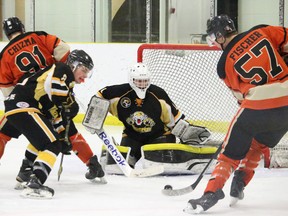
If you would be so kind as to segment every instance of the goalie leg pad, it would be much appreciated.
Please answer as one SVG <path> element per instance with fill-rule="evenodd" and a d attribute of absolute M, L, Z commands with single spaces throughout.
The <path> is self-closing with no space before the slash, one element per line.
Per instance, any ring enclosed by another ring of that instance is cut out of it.
<path fill-rule="evenodd" d="M 126 161 L 129 161 L 130 154 L 131 148 L 126 146 L 117 146 L 117 148 L 121 154 L 122 154 Z M 116 164 L 115 160 L 112 157 L 106 150 L 103 150 L 102 154 L 105 155 L 106 155 L 106 163 L 107 165 Z"/>
<path fill-rule="evenodd" d="M 156 165 L 160 165 L 164 166 L 164 174 L 172 175 L 179 174 L 196 174 L 200 173 L 214 154 L 218 148 L 214 147 L 199 147 L 191 146 L 183 144 L 171 143 L 155 144 L 144 145 L 142 148 L 142 162 L 144 167 L 154 166 Z M 208 173 L 212 171 L 213 166 L 209 166 L 212 168 L 207 171 Z"/>
<path fill-rule="evenodd" d="M 103 146 L 100 162 L 102 166 L 106 173 L 111 174 L 120 174 L 122 175 L 123 173 L 118 166 L 113 158 L 109 153 L 104 146 Z M 126 146 L 117 146 L 117 148 L 119 151 L 123 156 L 128 163 L 128 164 L 133 165 L 135 164 L 135 160 L 134 162 L 130 155 L 131 148 Z"/>
<path fill-rule="evenodd" d="M 142 156 L 147 159 L 155 162 L 170 163 L 181 163 L 186 162 L 192 159 L 211 159 L 211 158 L 218 148 L 214 147 L 199 147 L 182 144 L 172 143 L 159 144 L 150 144 L 142 146 Z"/>

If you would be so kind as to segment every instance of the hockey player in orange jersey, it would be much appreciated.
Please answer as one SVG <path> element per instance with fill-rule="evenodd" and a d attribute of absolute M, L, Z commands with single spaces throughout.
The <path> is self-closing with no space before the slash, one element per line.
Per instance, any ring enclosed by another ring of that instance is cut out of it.
<path fill-rule="evenodd" d="M 231 18 L 226 15 L 221 15 L 212 18 L 207 21 L 207 40 L 208 44 L 215 45 L 224 50 L 217 64 L 217 73 L 238 100 L 240 107 L 230 124 L 228 131 L 223 143 L 222 150 L 218 157 L 216 166 L 212 174 L 202 197 L 198 199 L 193 199 L 189 200 L 185 212 L 193 214 L 208 210 L 220 200 L 224 198 L 223 188 L 227 180 L 235 170 L 235 174 L 231 186 L 230 194 L 233 199 L 243 199 L 243 191 L 254 175 L 254 171 L 262 157 L 263 150 L 267 150 L 267 147 L 273 148 L 280 140 L 288 130 L 288 69 L 282 57 L 288 52 L 288 29 L 279 26 L 259 25 L 245 32 L 238 34 L 233 22 Z"/>
<path fill-rule="evenodd" d="M 15 17 L 11 17 L 3 21 L 3 29 L 10 42 L 2 49 L 0 56 L 0 88 L 4 96 L 7 97 L 14 88 L 18 81 L 22 80 L 41 69 L 51 65 L 56 62 L 66 62 L 70 49 L 69 45 L 64 42 L 56 36 L 47 33 L 43 31 L 25 32 L 25 27 L 19 18 Z M 86 178 L 90 179 L 94 179 L 97 174 L 95 167 L 97 163 L 97 156 L 93 154 L 93 152 L 84 138 L 77 130 L 73 122 L 71 122 L 69 133 L 69 137 L 73 147 L 72 150 L 80 159 L 84 163 L 88 166 L 89 170 L 86 175 Z M 35 151 L 33 146 L 29 144 L 25 153 L 26 158 L 24 159 L 21 167 L 16 179 L 19 183 L 24 183 L 28 181 L 29 177 L 32 172 L 31 167 L 32 162 L 26 159 L 27 157 L 31 157 Z M 12 132 L 13 130 L 4 116 L 0 122 L 0 158 L 2 157 L 6 144 L 12 137 L 17 138 Z M 77 104 L 75 101 L 74 105 L 75 113 L 79 109 Z M 18 183 L 15 187 L 19 187 Z"/>

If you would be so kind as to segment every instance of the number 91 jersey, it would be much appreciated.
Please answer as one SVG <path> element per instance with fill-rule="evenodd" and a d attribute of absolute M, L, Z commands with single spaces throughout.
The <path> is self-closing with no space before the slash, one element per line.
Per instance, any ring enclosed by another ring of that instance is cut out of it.
<path fill-rule="evenodd" d="M 283 58 L 288 52 L 288 32 L 286 28 L 277 26 L 259 25 L 234 37 L 229 43 L 220 57 L 217 67 L 217 71 L 219 76 L 231 90 L 243 108 L 258 109 L 268 109 L 280 107 L 288 105 L 288 69 Z"/>
<path fill-rule="evenodd" d="M 7 87 L 14 86 L 22 76 L 26 73 L 33 73 L 38 71 L 43 68 L 51 65 L 57 61 L 65 62 L 70 50 L 69 46 L 62 41 L 57 37 L 53 35 L 48 34 L 42 31 L 35 32 L 28 32 L 17 36 L 10 41 L 4 48 L 1 52 L 0 57 L 0 64 L 1 68 L 0 73 L 0 87 Z"/>

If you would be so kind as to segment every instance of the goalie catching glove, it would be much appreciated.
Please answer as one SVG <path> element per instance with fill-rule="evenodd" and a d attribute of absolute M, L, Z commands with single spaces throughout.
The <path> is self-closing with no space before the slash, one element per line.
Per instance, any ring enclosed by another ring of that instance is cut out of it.
<path fill-rule="evenodd" d="M 180 119 L 175 126 L 171 132 L 174 135 L 180 139 L 181 143 L 186 144 L 190 144 L 194 145 L 203 144 L 208 141 L 211 134 L 209 130 L 207 128 L 193 125 L 189 124 L 187 121 Z"/>

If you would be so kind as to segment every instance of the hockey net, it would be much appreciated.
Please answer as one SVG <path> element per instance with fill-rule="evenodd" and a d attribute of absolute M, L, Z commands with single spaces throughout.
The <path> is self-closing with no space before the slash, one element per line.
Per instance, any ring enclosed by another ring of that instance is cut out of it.
<path fill-rule="evenodd" d="M 152 74 L 152 83 L 161 87 L 165 90 L 176 105 L 193 124 L 206 127 L 211 130 L 212 135 L 211 139 L 219 141 L 223 140 L 228 129 L 229 123 L 238 109 L 238 105 L 236 100 L 230 91 L 219 78 L 216 71 L 217 63 L 221 55 L 222 51 L 214 47 L 210 47 L 206 45 L 153 44 L 142 44 L 138 49 L 138 62 L 142 62 L 147 65 Z M 285 136 L 275 148 L 270 151 L 271 155 L 265 155 L 266 160 L 265 164 L 270 167 L 288 167 L 288 143 L 287 145 L 288 136 Z"/>

